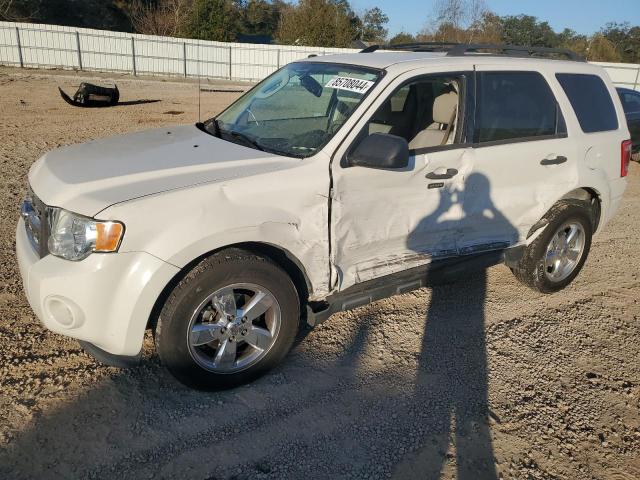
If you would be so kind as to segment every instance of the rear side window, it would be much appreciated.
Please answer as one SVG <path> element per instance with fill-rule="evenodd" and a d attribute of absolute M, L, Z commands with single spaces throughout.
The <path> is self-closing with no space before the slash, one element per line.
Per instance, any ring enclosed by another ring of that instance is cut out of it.
<path fill-rule="evenodd" d="M 582 130 L 586 133 L 604 132 L 618 129 L 618 120 L 613 102 L 605 83 L 599 76 L 584 74 L 555 74 L 565 92 L 576 114 Z"/>
<path fill-rule="evenodd" d="M 477 76 L 477 102 L 474 141 L 480 143 L 514 140 L 534 139 L 566 133 L 564 121 L 556 100 L 549 86 L 543 76 L 536 72 L 504 72 L 480 72 Z"/>

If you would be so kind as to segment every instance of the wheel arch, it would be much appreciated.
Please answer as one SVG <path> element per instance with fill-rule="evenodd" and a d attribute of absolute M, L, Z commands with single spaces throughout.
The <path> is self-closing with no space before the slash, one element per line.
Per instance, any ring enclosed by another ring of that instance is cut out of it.
<path fill-rule="evenodd" d="M 241 242 L 216 248 L 205 253 L 188 262 L 166 285 L 156 300 L 148 318 L 146 328 L 155 328 L 158 318 L 164 304 L 174 288 L 192 269 L 204 259 L 218 252 L 231 248 L 238 248 L 267 257 L 283 269 L 289 276 L 294 284 L 300 300 L 301 316 L 306 314 L 305 306 L 312 291 L 312 285 L 302 263 L 292 254 L 287 250 L 279 246 L 263 242 Z"/>
<path fill-rule="evenodd" d="M 567 200 L 575 200 L 587 202 L 590 204 L 592 210 L 593 228 L 594 234 L 600 226 L 602 210 L 600 193 L 596 189 L 589 187 L 578 187 L 566 193 L 555 201 L 545 212 L 543 216 L 532 226 L 527 235 L 527 240 L 532 240 L 535 234 L 540 233 L 541 229 L 548 224 L 547 218 L 549 213 L 560 201 Z"/>
<path fill-rule="evenodd" d="M 569 199 L 581 200 L 589 203 L 592 209 L 593 229 L 594 234 L 599 228 L 601 219 L 602 209 L 601 201 L 602 202 L 600 193 L 596 189 L 589 187 L 579 187 L 565 194 L 559 201 Z"/>

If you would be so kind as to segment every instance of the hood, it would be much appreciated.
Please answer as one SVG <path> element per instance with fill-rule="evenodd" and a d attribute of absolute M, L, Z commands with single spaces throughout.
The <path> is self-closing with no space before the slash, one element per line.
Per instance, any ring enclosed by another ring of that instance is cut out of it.
<path fill-rule="evenodd" d="M 157 129 L 103 139 L 57 149 L 46 154 L 33 165 L 29 173 L 29 182 L 35 194 L 47 205 L 59 207 L 91 217 L 111 205 L 136 198 L 165 191 L 204 183 L 219 182 L 283 169 L 300 163 L 299 159 L 284 157 L 235 144 L 204 133 L 195 126 L 181 126 Z"/>

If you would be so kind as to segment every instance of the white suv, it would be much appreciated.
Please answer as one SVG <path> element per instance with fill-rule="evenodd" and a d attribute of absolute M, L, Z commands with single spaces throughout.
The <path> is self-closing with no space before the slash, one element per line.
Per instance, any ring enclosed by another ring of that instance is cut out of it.
<path fill-rule="evenodd" d="M 29 171 L 29 194 L 23 205 L 16 238 L 17 257 L 28 300 L 36 314 L 51 331 L 79 339 L 84 348 L 105 363 L 123 366 L 139 361 L 145 329 L 153 329 L 160 361 L 183 383 L 202 389 L 224 388 L 249 381 L 280 362 L 291 347 L 303 317 L 312 326 L 337 312 L 505 261 L 520 281 L 545 294 L 563 289 L 576 277 L 587 257 L 593 233 L 601 229 L 616 211 L 624 191 L 631 146 L 622 106 L 607 73 L 564 52 L 500 47 L 454 46 L 435 52 L 432 46 L 411 45 L 394 52 L 375 52 L 311 58 L 285 66 L 244 95 L 217 117 L 201 124 L 158 129 L 57 149 L 38 160 Z"/>

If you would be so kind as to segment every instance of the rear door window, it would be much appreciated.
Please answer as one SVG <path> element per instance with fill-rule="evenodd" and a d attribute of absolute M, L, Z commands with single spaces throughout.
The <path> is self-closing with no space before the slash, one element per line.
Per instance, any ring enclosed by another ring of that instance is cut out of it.
<path fill-rule="evenodd" d="M 556 77 L 564 90 L 575 112 L 583 132 L 591 133 L 617 130 L 619 125 L 614 105 L 610 94 L 603 80 L 598 75 L 580 74 L 564 74 L 556 74 Z"/>
<path fill-rule="evenodd" d="M 478 77 L 474 142 L 479 143 L 541 139 L 545 137 L 553 137 L 567 132 L 564 121 L 556 100 L 549 86 L 543 76 L 536 72 L 479 72 Z"/>

